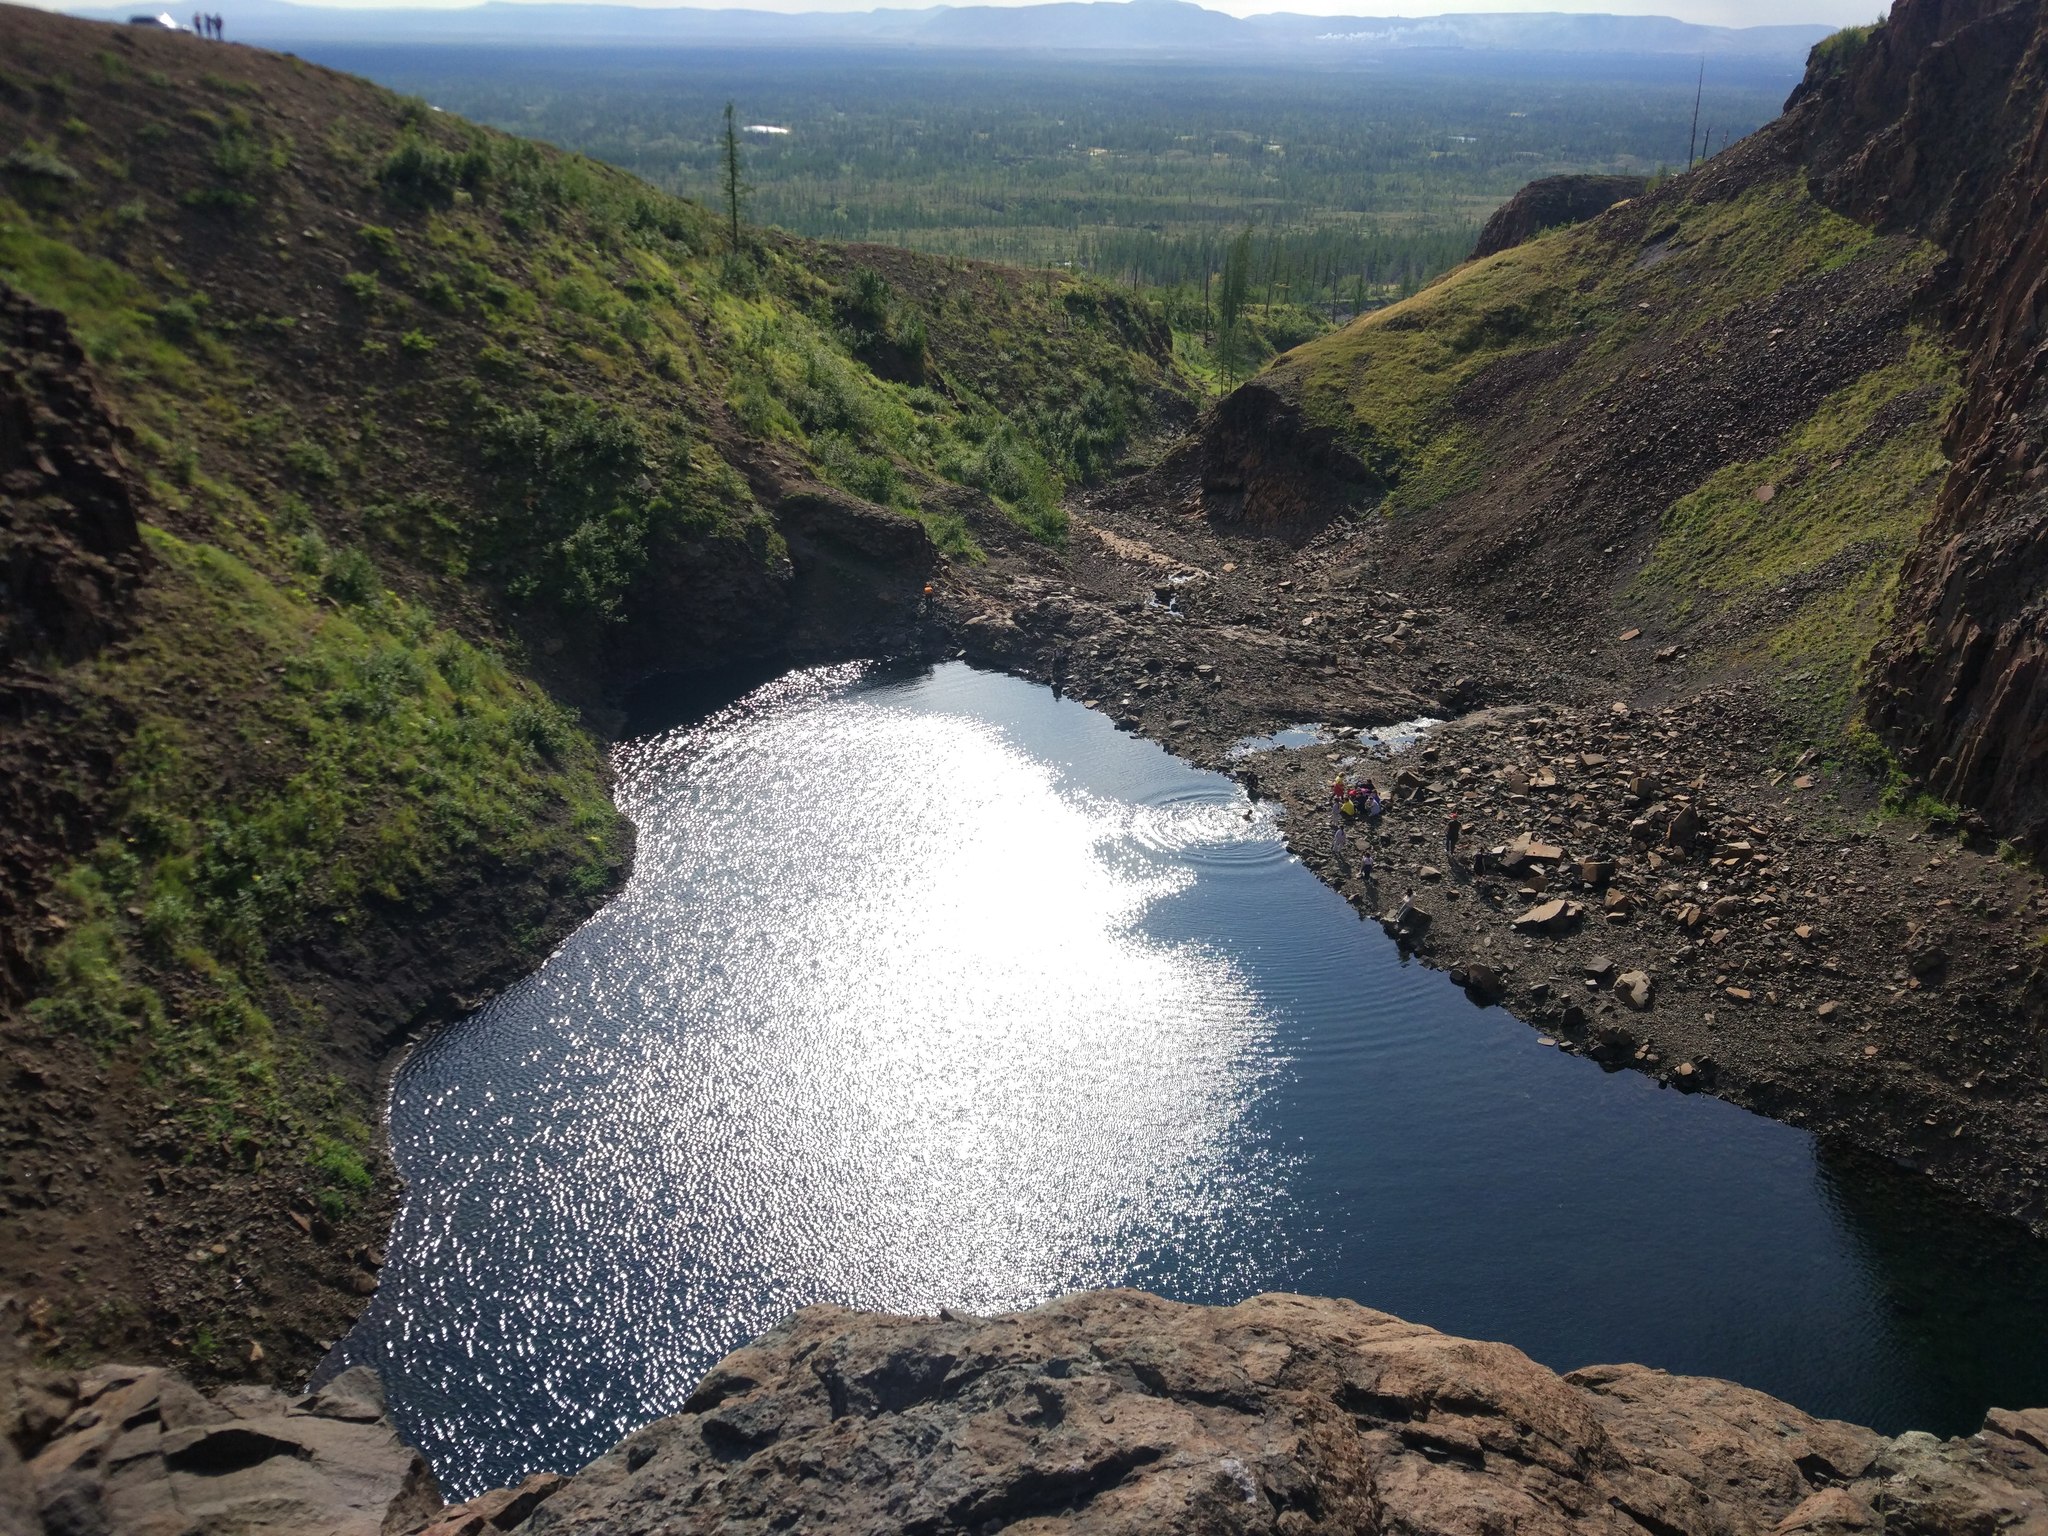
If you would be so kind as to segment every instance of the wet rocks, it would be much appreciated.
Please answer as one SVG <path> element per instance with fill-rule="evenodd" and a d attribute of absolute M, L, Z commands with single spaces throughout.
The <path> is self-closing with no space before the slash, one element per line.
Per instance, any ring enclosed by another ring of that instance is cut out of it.
<path fill-rule="evenodd" d="M 1506 990 L 1505 980 L 1499 969 L 1484 962 L 1473 962 L 1462 968 L 1462 972 L 1453 972 L 1452 979 L 1460 984 L 1477 999 L 1483 1002 L 1493 1002 L 1501 998 Z"/>

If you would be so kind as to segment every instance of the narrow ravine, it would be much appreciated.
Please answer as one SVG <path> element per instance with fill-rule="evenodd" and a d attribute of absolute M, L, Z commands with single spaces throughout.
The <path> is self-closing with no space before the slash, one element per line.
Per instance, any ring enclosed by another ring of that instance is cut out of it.
<path fill-rule="evenodd" d="M 852 667 L 788 675 L 703 720 L 639 737 L 619 749 L 620 799 L 641 833 L 632 883 L 532 977 L 416 1051 L 396 1080 L 390 1134 L 409 1189 L 373 1308 L 329 1362 L 380 1368 L 402 1432 L 426 1451 L 451 1498 L 546 1468 L 571 1471 L 640 1423 L 676 1409 L 711 1362 L 801 1305 L 825 1299 L 888 1312 L 1003 1311 L 1079 1288 L 1135 1284 L 1181 1300 L 1229 1302 L 1272 1288 L 1350 1297 L 1447 1331 L 1510 1342 L 1558 1369 L 1617 1359 L 1736 1379 L 1817 1412 L 1879 1426 L 1967 1432 L 1990 1404 L 2048 1396 L 2048 1254 L 1989 1222 L 1958 1216 L 1914 1181 L 1825 1158 L 1805 1133 L 1546 1048 L 1538 1034 L 1417 964 L 1288 856 L 1278 828 L 1228 777 L 1195 769 L 1048 689 L 950 663 L 933 670 Z"/>

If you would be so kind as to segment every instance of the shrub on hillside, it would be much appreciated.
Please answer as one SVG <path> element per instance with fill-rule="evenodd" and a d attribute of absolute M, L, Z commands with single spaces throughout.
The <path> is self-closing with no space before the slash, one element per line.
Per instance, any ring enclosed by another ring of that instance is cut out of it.
<path fill-rule="evenodd" d="M 490 158 L 480 147 L 457 153 L 431 143 L 414 133 L 408 133 L 385 159 L 376 174 L 380 184 L 393 200 L 419 207 L 444 206 L 452 202 L 457 190 L 478 191 L 490 174 Z"/>

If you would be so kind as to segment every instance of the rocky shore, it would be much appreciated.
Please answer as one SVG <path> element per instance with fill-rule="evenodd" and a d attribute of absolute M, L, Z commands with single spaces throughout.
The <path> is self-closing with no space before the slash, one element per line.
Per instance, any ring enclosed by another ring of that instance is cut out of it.
<path fill-rule="evenodd" d="M 1947 1442 L 1821 1420 L 1736 1384 L 1615 1364 L 1555 1375 L 1508 1346 L 1457 1339 L 1345 1301 L 1268 1294 L 1225 1309 L 1174 1304 L 1137 1291 L 1082 1293 L 1015 1316 L 906 1318 L 810 1307 L 714 1367 L 678 1414 L 645 1427 L 575 1476 L 544 1474 L 444 1510 L 426 1467 L 391 1434 L 375 1376 L 358 1369 L 309 1397 L 230 1387 L 210 1400 L 162 1370 L 108 1365 L 79 1373 L 18 1372 L 0 1384 L 0 1517 L 26 1536 L 285 1532 L 313 1536 L 807 1532 L 1376 1532 L 1825 1536 L 2048 1530 L 2048 1413 L 1992 1411 L 1979 1434 Z"/>
<path fill-rule="evenodd" d="M 1095 499 L 1064 557 L 1016 548 L 953 594 L 953 631 L 970 659 L 1049 682 L 1190 760 L 1238 774 L 1254 794 L 1283 804 L 1290 846 L 1319 877 L 1482 1002 L 1506 1006 L 1558 1047 L 1730 1100 L 1925 1174 L 1973 1204 L 2048 1231 L 2048 1089 L 2043 1088 L 2048 982 L 2031 937 L 2048 924 L 2048 898 L 2038 871 L 2004 857 L 1974 817 L 1929 820 L 1884 811 L 1877 781 L 1833 749 L 1806 747 L 1778 692 L 1622 620 L 1610 633 L 1568 641 L 1541 621 L 1504 622 L 1439 591 L 1399 587 L 1384 524 L 1342 522 L 1302 545 L 1229 534 L 1204 517 L 1192 466 L 1174 463 Z M 1375 869 L 1331 858 L 1326 786 L 1334 773 L 1374 776 L 1391 807 L 1371 846 Z M 1239 755 L 1232 744 L 1306 721 L 1325 726 L 1324 740 Z M 1376 729 L 1421 717 L 1443 722 L 1395 752 L 1377 746 Z M 1466 827 L 1456 857 L 1446 857 L 1442 833 L 1454 809 Z"/>

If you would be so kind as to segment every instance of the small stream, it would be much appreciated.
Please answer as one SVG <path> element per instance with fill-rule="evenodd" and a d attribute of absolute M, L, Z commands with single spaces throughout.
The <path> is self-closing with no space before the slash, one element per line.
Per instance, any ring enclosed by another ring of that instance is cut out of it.
<path fill-rule="evenodd" d="M 928 672 L 851 667 L 786 675 L 702 721 L 652 733 L 619 749 L 620 801 L 641 832 L 632 882 L 534 975 L 412 1054 L 392 1093 L 391 1138 L 408 1187 L 378 1296 L 327 1367 L 366 1361 L 384 1372 L 399 1427 L 427 1453 L 451 1498 L 546 1468 L 572 1470 L 682 1399 L 711 1362 L 799 1306 L 821 1300 L 902 1312 L 1010 1310 L 1077 1287 L 1133 1284 L 1192 1301 L 1231 1301 L 1267 1288 L 1346 1296 L 1452 1332 L 1506 1340 L 1558 1369 L 1622 1359 L 1740 1380 L 1817 1412 L 1887 1429 L 1973 1430 L 1986 1406 L 2048 1403 L 2048 1249 L 1946 1204 L 1911 1176 L 1832 1161 L 1802 1132 L 1541 1046 L 1535 1032 L 1414 963 L 1288 856 L 1273 823 L 1227 777 L 1194 769 L 1048 690 L 953 663 Z"/>

